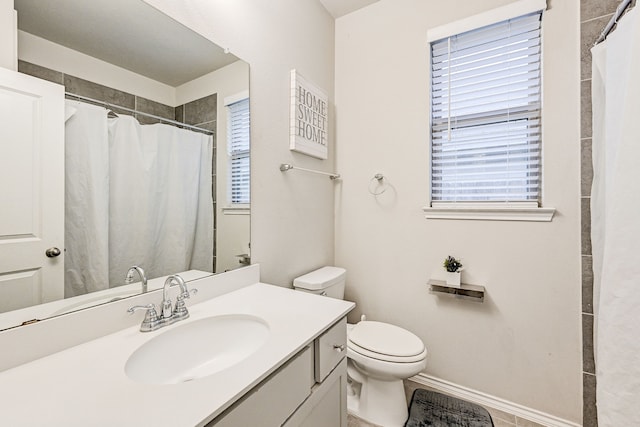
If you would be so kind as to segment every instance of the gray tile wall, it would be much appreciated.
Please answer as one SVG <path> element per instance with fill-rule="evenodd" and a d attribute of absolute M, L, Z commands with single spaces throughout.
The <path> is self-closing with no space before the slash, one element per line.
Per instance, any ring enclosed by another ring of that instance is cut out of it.
<path fill-rule="evenodd" d="M 173 120 L 175 115 L 175 108 L 170 106 L 137 96 L 135 98 L 135 105 L 134 110 L 141 112 L 150 114 L 168 119 Z M 148 124 L 161 123 L 161 121 L 144 115 L 135 114 L 136 119 L 142 124 Z"/>
<path fill-rule="evenodd" d="M 590 235 L 591 228 L 590 205 L 591 184 L 593 176 L 591 154 L 592 146 L 591 69 L 591 58 L 590 49 L 610 19 L 621 0 L 581 0 L 581 152 L 581 194 L 582 202 L 581 206 L 582 214 L 581 224 L 582 234 L 582 323 L 583 345 L 583 426 L 588 427 L 594 427 L 598 425 L 596 409 L 596 387 L 595 366 L 593 348 L 593 280 L 591 242 Z"/>
<path fill-rule="evenodd" d="M 117 108 L 118 106 L 168 119 L 203 128 L 214 132 L 213 137 L 213 158 L 212 171 L 213 175 L 212 198 L 214 214 L 214 253 L 212 263 L 215 272 L 216 250 L 216 220 L 215 216 L 216 208 L 216 165 L 217 95 L 213 94 L 177 107 L 173 107 L 76 77 L 24 61 L 18 61 L 18 72 L 31 75 L 45 80 L 64 85 L 67 92 L 115 105 L 109 108 L 118 114 L 126 114 L 131 115 L 131 113 Z M 154 124 L 162 121 L 135 113 L 134 115 L 141 124 Z M 97 105 L 102 105 L 98 101 Z"/>
<path fill-rule="evenodd" d="M 136 105 L 136 97 L 134 95 L 105 86 L 66 74 L 64 74 L 64 81 L 65 91 L 74 94 L 105 102 L 115 106 L 119 106 L 130 109 L 135 109 Z"/>

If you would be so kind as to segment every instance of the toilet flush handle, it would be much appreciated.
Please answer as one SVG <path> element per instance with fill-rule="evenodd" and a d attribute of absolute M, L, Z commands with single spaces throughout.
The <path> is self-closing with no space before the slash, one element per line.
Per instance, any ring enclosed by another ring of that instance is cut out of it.
<path fill-rule="evenodd" d="M 340 345 L 334 344 L 333 347 L 335 351 L 339 353 L 344 351 L 345 349 L 345 345 L 343 344 Z"/>

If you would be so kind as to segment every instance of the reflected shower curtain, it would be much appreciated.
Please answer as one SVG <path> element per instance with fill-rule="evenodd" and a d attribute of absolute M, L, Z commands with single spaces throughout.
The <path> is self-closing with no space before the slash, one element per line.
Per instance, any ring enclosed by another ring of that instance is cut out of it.
<path fill-rule="evenodd" d="M 107 114 L 104 108 L 73 101 L 66 101 L 65 146 L 65 298 L 108 288 L 109 262 L 108 240 L 109 224 L 109 167 L 108 160 L 109 156 Z"/>
<path fill-rule="evenodd" d="M 162 124 L 140 125 L 134 117 L 124 116 L 109 120 L 110 184 L 110 226 L 109 231 L 110 283 L 121 283 L 128 268 L 134 263 L 142 266 L 149 277 L 156 277 L 193 269 L 211 271 L 213 260 L 213 211 L 211 194 L 212 182 L 212 138 L 206 135 Z"/>
<path fill-rule="evenodd" d="M 67 241 L 65 275 L 66 297 L 124 284 L 125 273 L 134 263 L 143 267 L 148 277 L 156 277 L 193 269 L 212 271 L 213 251 L 212 160 L 212 137 L 202 134 L 162 124 L 140 125 L 134 117 L 123 115 L 114 119 L 107 119 L 107 111 L 103 108 L 67 100 L 67 106 L 77 111 L 66 123 L 67 176 L 65 237 Z"/>
<path fill-rule="evenodd" d="M 595 320 L 594 343 L 596 366 L 598 422 L 601 427 L 640 426 L 640 303 L 640 58 L 640 8 L 636 6 L 621 19 L 616 30 L 605 41 L 592 49 L 593 63 L 592 87 L 593 109 L 593 155 L 594 177 L 591 202 L 594 285 L 594 310 Z"/>

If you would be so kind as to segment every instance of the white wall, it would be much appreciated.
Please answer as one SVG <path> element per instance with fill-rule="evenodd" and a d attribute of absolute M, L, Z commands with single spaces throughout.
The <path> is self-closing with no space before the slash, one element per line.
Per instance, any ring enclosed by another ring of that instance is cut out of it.
<path fill-rule="evenodd" d="M 219 99 L 243 91 L 248 91 L 249 87 L 249 64 L 243 61 L 237 61 L 224 67 L 176 87 L 176 100 L 175 105 L 182 105 L 201 98 L 205 94 L 217 93 Z M 226 118 L 226 116 L 216 118 L 219 121 Z M 218 99 L 218 107 L 224 102 Z"/>
<path fill-rule="evenodd" d="M 17 40 L 17 36 L 16 15 L 14 9 L 14 0 L 0 0 L 0 67 L 17 70 L 16 48 Z"/>
<path fill-rule="evenodd" d="M 331 94 L 334 89 L 334 21 L 317 0 L 274 0 L 266 2 L 259 0 L 201 0 L 195 1 L 145 0 L 149 3 L 250 63 L 250 79 L 252 196 L 251 211 L 251 248 L 252 262 L 261 264 L 261 276 L 263 281 L 285 286 L 290 285 L 294 277 L 311 269 L 332 263 L 334 259 L 334 184 L 328 178 L 291 171 L 285 174 L 278 170 L 280 163 L 291 163 L 304 167 L 329 171 L 334 169 L 334 145 L 330 149 L 330 159 L 323 161 L 294 153 L 288 149 L 289 127 L 289 70 L 294 68 Z"/>
<path fill-rule="evenodd" d="M 429 353 L 426 374 L 574 422 L 581 421 L 581 397 L 579 187 L 579 2 L 575 0 L 549 0 L 549 10 L 544 17 L 544 205 L 558 209 L 552 223 L 539 223 L 424 219 L 421 207 L 428 202 L 428 63 L 427 30 L 511 2 L 506 0 L 463 1 L 382 0 L 374 5 L 336 20 L 336 53 L 337 169 L 344 176 L 336 206 L 336 264 L 348 270 L 347 297 L 359 304 L 349 319 L 355 321 L 364 312 L 369 319 L 393 322 L 414 332 L 426 343 Z M 448 254 L 461 257 L 466 269 L 463 281 L 487 286 L 487 298 L 483 304 L 430 295 L 426 282 Z M 381 171 L 392 188 L 376 198 L 366 191 L 372 176 Z"/>

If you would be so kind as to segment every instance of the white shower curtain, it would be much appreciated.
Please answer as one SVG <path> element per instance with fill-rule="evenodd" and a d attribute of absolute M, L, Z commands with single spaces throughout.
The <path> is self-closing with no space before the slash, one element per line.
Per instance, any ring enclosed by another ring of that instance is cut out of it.
<path fill-rule="evenodd" d="M 593 156 L 594 176 L 591 201 L 593 266 L 594 274 L 594 308 L 595 322 L 594 341 L 596 365 L 598 423 L 601 427 L 640 426 L 640 193 L 640 8 L 636 6 L 621 19 L 616 30 L 605 41 L 592 49 L 593 63 L 592 85 L 593 113 Z"/>
<path fill-rule="evenodd" d="M 211 271 L 213 260 L 212 153 L 212 138 L 206 135 L 162 124 L 140 125 L 134 117 L 124 116 L 109 120 L 110 184 L 110 227 L 109 231 L 110 283 L 121 283 L 128 268 L 134 263 L 141 265 L 149 277 L 157 277 L 191 269 Z"/>
<path fill-rule="evenodd" d="M 107 118 L 107 112 L 104 108 L 73 101 L 66 101 L 67 118 L 65 125 L 65 277 L 65 298 L 108 288 L 109 262 L 108 241 L 109 219 L 108 215 L 109 205 L 109 168 L 108 160 L 109 156 Z"/>
<path fill-rule="evenodd" d="M 67 106 L 77 111 L 66 124 L 67 164 L 67 200 L 65 234 L 67 241 L 65 284 L 68 280 L 69 296 L 80 294 L 123 284 L 126 272 L 134 263 L 143 267 L 148 277 L 156 277 L 192 269 L 212 271 L 213 255 L 212 156 L 212 137 L 202 134 L 162 124 L 141 125 L 132 117 L 124 115 L 114 119 L 107 119 L 107 111 L 103 108 L 68 100 Z"/>

